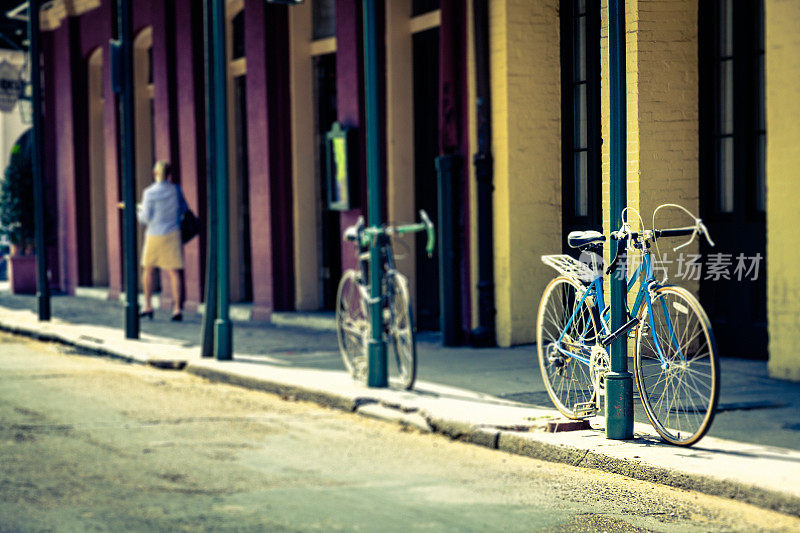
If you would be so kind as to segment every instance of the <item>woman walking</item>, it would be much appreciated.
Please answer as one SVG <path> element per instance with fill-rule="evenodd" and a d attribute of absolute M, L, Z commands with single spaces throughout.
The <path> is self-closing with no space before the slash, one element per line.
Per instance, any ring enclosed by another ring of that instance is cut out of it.
<path fill-rule="evenodd" d="M 143 284 L 145 299 L 145 307 L 139 316 L 153 318 L 152 296 L 154 288 L 156 267 L 168 273 L 172 290 L 173 308 L 171 321 L 182 321 L 182 303 L 180 271 L 184 268 L 180 227 L 181 217 L 188 208 L 180 188 L 168 180 L 171 176 L 171 165 L 165 161 L 158 161 L 153 168 L 154 183 L 144 189 L 141 203 L 138 207 L 138 219 L 146 228 L 141 263 L 143 270 Z"/>

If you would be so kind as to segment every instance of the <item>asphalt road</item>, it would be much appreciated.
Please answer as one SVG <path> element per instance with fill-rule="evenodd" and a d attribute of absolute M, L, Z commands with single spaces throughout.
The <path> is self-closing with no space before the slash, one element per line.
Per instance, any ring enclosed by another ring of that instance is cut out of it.
<path fill-rule="evenodd" d="M 720 531 L 800 531 L 800 520 L 731 501 L 627 479 L 617 475 L 547 463 L 465 444 L 353 415 L 206 381 L 180 372 L 159 370 L 73 354 L 65 348 L 0 334 L 0 531 L 154 531 L 158 530 L 347 531 Z"/>

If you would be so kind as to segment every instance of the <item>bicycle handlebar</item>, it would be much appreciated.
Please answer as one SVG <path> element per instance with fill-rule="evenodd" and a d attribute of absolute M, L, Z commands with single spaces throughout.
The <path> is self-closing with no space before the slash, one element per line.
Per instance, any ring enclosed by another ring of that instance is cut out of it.
<path fill-rule="evenodd" d="M 359 217 L 355 225 L 348 227 L 345 231 L 343 237 L 344 240 L 358 243 L 361 246 L 367 246 L 373 236 L 401 234 L 423 231 L 426 231 L 427 235 L 426 251 L 429 257 L 432 255 L 435 245 L 435 235 L 434 226 L 426 212 L 420 209 L 419 215 L 423 222 L 398 226 L 365 227 L 365 222 L 363 216 Z"/>
<path fill-rule="evenodd" d="M 672 237 L 691 236 L 690 240 L 683 244 L 678 246 L 673 249 L 675 251 L 692 243 L 698 234 L 703 235 L 711 246 L 715 246 L 714 242 L 711 238 L 707 228 L 699 218 L 695 218 L 695 225 L 686 227 L 665 229 L 661 230 L 646 230 L 642 232 L 633 232 L 627 223 L 623 224 L 620 230 L 611 232 L 609 237 L 617 241 L 617 250 L 614 259 L 606 270 L 606 276 L 614 271 L 618 266 L 624 249 L 630 239 L 637 241 L 641 235 L 645 240 L 650 238 L 657 239 L 663 237 L 667 238 Z"/>

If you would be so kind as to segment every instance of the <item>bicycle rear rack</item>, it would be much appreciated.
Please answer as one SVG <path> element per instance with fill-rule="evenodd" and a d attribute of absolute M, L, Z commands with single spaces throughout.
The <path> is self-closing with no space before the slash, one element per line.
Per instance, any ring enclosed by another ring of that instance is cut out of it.
<path fill-rule="evenodd" d="M 543 263 L 555 269 L 561 274 L 579 283 L 587 283 L 593 281 L 598 275 L 586 264 L 566 254 L 559 254 L 555 255 L 545 255 L 540 257 Z"/>

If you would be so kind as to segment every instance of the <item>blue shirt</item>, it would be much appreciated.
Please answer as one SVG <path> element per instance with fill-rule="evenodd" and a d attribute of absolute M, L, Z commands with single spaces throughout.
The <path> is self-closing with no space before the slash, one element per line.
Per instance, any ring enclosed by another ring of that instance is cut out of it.
<path fill-rule="evenodd" d="M 144 189 L 142 196 L 142 202 L 138 207 L 138 218 L 140 223 L 147 226 L 146 235 L 164 235 L 179 230 L 181 217 L 188 208 L 179 187 L 169 181 L 161 181 L 152 184 Z"/>

